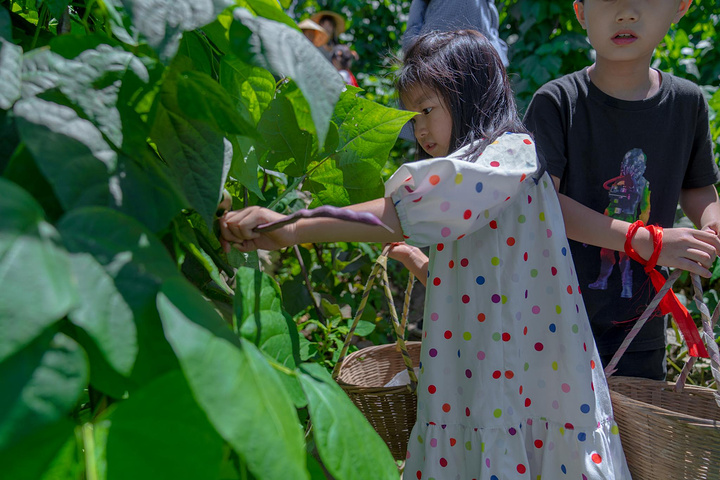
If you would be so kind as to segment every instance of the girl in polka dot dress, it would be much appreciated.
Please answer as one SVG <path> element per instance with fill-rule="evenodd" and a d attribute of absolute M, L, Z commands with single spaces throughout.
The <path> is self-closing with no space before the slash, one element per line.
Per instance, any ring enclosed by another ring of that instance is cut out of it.
<path fill-rule="evenodd" d="M 347 241 L 408 242 L 396 249 L 395 258 L 403 258 L 409 269 L 428 273 L 418 395 L 418 418 L 410 436 L 404 479 L 467 480 L 560 480 L 630 479 L 612 410 L 608 391 L 574 273 L 557 196 L 550 178 L 538 164 L 534 144 L 519 120 L 503 65 L 489 41 L 475 31 L 424 34 L 408 51 L 397 84 L 405 108 L 418 112 L 413 122 L 421 159 L 401 166 L 386 183 L 386 197 L 346 208 L 350 210 L 371 212 L 394 230 L 328 218 L 309 218 L 268 233 L 253 232 L 256 226 L 284 216 L 258 206 L 227 213 L 221 220 L 222 242 L 244 251 L 281 248 L 298 243 Z M 412 246 L 431 246 L 429 259 Z"/>

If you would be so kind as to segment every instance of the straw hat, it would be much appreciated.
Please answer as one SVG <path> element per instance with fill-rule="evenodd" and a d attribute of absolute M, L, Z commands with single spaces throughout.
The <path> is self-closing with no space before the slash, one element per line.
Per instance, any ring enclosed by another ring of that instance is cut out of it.
<path fill-rule="evenodd" d="M 328 41 L 329 37 L 329 33 L 324 28 L 319 25 L 314 21 L 310 19 L 305 19 L 298 24 L 298 26 L 302 31 L 309 30 L 313 32 L 311 42 L 317 47 L 324 45 Z"/>
<path fill-rule="evenodd" d="M 345 18 L 341 15 L 335 12 L 327 10 L 323 10 L 314 14 L 309 18 L 320 25 L 320 19 L 325 16 L 329 16 L 333 18 L 336 26 L 336 35 L 344 32 L 346 28 L 345 23 Z"/>

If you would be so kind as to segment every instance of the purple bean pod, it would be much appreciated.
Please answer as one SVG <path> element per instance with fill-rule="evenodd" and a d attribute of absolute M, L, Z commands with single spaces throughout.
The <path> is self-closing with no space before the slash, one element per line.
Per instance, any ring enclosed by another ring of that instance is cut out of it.
<path fill-rule="evenodd" d="M 296 222 L 301 219 L 306 218 L 325 217 L 377 226 L 381 226 L 391 232 L 395 232 L 390 227 L 386 225 L 376 216 L 368 212 L 357 212 L 332 206 L 327 205 L 312 209 L 301 209 L 279 220 L 259 225 L 253 231 L 260 233 L 266 233 Z"/>

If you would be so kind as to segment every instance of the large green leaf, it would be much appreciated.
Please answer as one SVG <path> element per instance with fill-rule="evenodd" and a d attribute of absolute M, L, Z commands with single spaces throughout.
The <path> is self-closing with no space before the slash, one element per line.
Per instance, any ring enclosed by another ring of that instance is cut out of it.
<path fill-rule="evenodd" d="M 155 304 L 155 298 L 162 282 L 166 279 L 181 277 L 176 266 L 157 237 L 132 218 L 106 208 L 95 207 L 76 210 L 65 215 L 58 224 L 65 245 L 75 259 L 74 268 L 78 276 L 86 277 L 81 284 L 87 289 L 83 294 L 83 302 L 79 310 L 71 314 L 70 318 L 88 334 L 110 366 L 124 376 L 132 366 L 131 378 L 138 384 L 177 366 L 174 355 L 163 335 Z"/>
<path fill-rule="evenodd" d="M 111 192 L 110 179 L 117 169 L 117 154 L 110 147 L 99 130 L 90 121 L 80 118 L 72 108 L 33 97 L 18 101 L 13 107 L 20 136 L 32 153 L 40 169 L 51 184 L 66 211 L 84 205 L 107 205 L 111 203 L 121 203 L 117 191 Z"/>
<path fill-rule="evenodd" d="M 326 468 L 335 479 L 340 480 L 398 479 L 398 471 L 391 454 L 384 442 L 325 369 L 316 364 L 303 364 L 300 368 L 300 381 L 308 399 L 310 416 L 313 426 L 313 434 L 319 454 Z"/>
<path fill-rule="evenodd" d="M 10 41 L 12 41 L 12 25 L 10 15 L 7 9 L 3 5 L 0 9 L 0 38 Z"/>
<path fill-rule="evenodd" d="M 302 431 L 292 402 L 279 379 L 262 354 L 251 342 L 237 338 L 209 304 L 185 280 L 170 280 L 163 285 L 157 301 L 166 336 L 175 351 L 193 394 L 215 428 L 232 446 L 246 462 L 252 473 L 257 477 L 270 480 L 279 479 L 307 479 Z"/>
<path fill-rule="evenodd" d="M 223 132 L 249 135 L 254 134 L 254 124 L 249 112 L 240 110 L 233 106 L 233 101 L 229 94 L 220 84 L 204 73 L 191 71 L 186 71 L 179 75 L 177 82 L 177 96 L 178 104 L 184 113 L 190 118 L 202 120 L 215 125 Z"/>
<path fill-rule="evenodd" d="M 299 345 L 298 334 L 296 326 L 283 310 L 280 288 L 273 278 L 255 269 L 244 267 L 237 270 L 236 278 L 235 307 L 235 316 L 242 336 L 253 342 L 264 352 L 289 368 L 294 369 L 299 356 Z"/>
<path fill-rule="evenodd" d="M 312 172 L 305 187 L 314 194 L 314 206 L 322 204 L 344 205 L 366 201 L 383 195 L 384 191 L 382 179 L 380 173 L 387 160 L 391 149 L 402 127 L 415 113 L 389 108 L 357 96 L 359 89 L 349 86 L 342 94 L 336 106 L 333 121 L 337 124 L 339 140 L 337 150 L 330 160 L 318 165 L 310 165 Z"/>
<path fill-rule="evenodd" d="M 71 0 L 38 0 L 38 5 L 45 4 L 53 18 L 60 19 L 67 8 Z"/>
<path fill-rule="evenodd" d="M 333 110 L 341 91 L 345 88 L 344 82 L 336 70 L 312 43 L 307 40 L 301 32 L 284 24 L 254 16 L 247 10 L 239 8 L 234 11 L 234 21 L 230 30 L 230 40 L 233 51 L 242 60 L 267 69 L 275 74 L 292 78 L 298 86 L 309 103 L 316 129 L 320 147 L 324 144 Z"/>
<path fill-rule="evenodd" d="M 384 106 L 358 96 L 361 90 L 354 87 L 349 87 L 341 95 L 334 112 L 333 121 L 337 124 L 340 138 L 338 147 L 339 151 L 355 151 L 360 158 L 371 159 L 382 166 L 385 162 L 403 125 L 417 114 L 414 112 L 410 112 Z"/>
<path fill-rule="evenodd" d="M 79 252 L 71 255 L 74 277 L 77 282 L 80 298 L 78 307 L 70 312 L 68 316 L 75 325 L 84 329 L 94 342 L 109 365 L 121 375 L 130 376 L 138 352 L 137 331 L 132 310 L 116 286 L 113 278 L 91 253 Z"/>
<path fill-rule="evenodd" d="M 9 109 L 20 96 L 22 53 L 22 48 L 0 37 L 0 109 Z M 4 12 L 7 14 L 6 10 L 0 7 L 0 13 Z"/>
<path fill-rule="evenodd" d="M 60 476 L 51 476 L 54 465 L 70 444 L 75 447 L 74 421 L 64 417 L 57 421 L 24 436 L 5 449 L 0 449 L 0 462 L 3 478 L 15 480 L 61 480 L 80 477 Z M 73 456 L 77 456 L 76 447 L 72 451 Z"/>
<path fill-rule="evenodd" d="M 3 385 L 3 393 L 0 397 L 0 451 L 58 421 L 65 417 L 75 406 L 83 389 L 87 385 L 88 373 L 87 361 L 83 351 L 75 341 L 63 334 L 47 331 L 19 352 L 0 363 L 0 385 Z"/>
<path fill-rule="evenodd" d="M 6 179 L 0 178 L 0 286 L 0 362 L 21 349 L 67 313 L 77 303 L 77 289 L 72 277 L 67 252 L 58 245 L 59 237 L 54 228 L 44 220 L 42 210 L 28 193 Z"/>
<path fill-rule="evenodd" d="M 123 5 L 132 25 L 131 34 L 136 40 L 143 39 L 155 50 L 163 61 L 169 61 L 176 53 L 182 33 L 209 24 L 227 7 L 233 3 L 229 0 L 208 0 L 201 2 L 194 0 L 177 0 L 170 2 L 163 0 L 105 0 L 112 6 Z"/>
<path fill-rule="evenodd" d="M 258 16 L 279 22 L 295 29 L 298 28 L 294 21 L 282 10 L 280 3 L 276 0 L 236 0 L 236 4 L 253 12 Z"/>
<path fill-rule="evenodd" d="M 123 129 L 120 112 L 118 108 L 118 96 L 121 86 L 121 80 L 130 72 L 144 83 L 149 80 L 148 70 L 139 58 L 121 48 L 100 43 L 94 48 L 82 51 L 75 58 L 69 59 L 47 49 L 34 50 L 26 54 L 23 59 L 22 94 L 24 98 L 50 93 L 56 89 L 74 105 L 82 111 L 83 115 L 95 125 L 116 148 L 123 144 Z"/>
<path fill-rule="evenodd" d="M 283 96 L 277 96 L 263 113 L 258 125 L 258 131 L 262 136 L 269 151 L 263 163 L 265 167 L 274 170 L 279 170 L 291 176 L 298 177 L 303 175 L 306 171 L 308 164 L 312 158 L 313 148 L 313 138 L 311 134 L 299 128 L 292 105 L 288 99 Z"/>
<path fill-rule="evenodd" d="M 173 70 L 166 78 L 161 89 L 151 132 L 151 136 L 165 161 L 169 164 L 171 173 L 190 204 L 202 217 L 207 225 L 212 225 L 213 216 L 220 200 L 225 180 L 232 162 L 232 144 L 215 125 L 204 120 L 189 118 L 185 115 L 179 104 L 178 89 L 178 80 L 184 70 L 181 59 Z"/>
<path fill-rule="evenodd" d="M 234 104 L 240 113 L 247 112 L 251 117 L 255 126 L 269 104 L 275 92 L 275 80 L 271 73 L 263 68 L 252 66 L 243 62 L 234 55 L 226 55 L 221 59 L 219 80 L 221 84 L 234 100 Z"/>
<path fill-rule="evenodd" d="M 111 424 L 107 440 L 107 480 L 181 480 L 214 479 L 218 477 L 222 454 L 223 441 L 208 421 L 207 417 L 195 401 L 182 374 L 177 370 L 159 378 L 131 395 L 129 399 L 120 403 L 110 416 Z"/>
<path fill-rule="evenodd" d="M 233 146 L 233 159 L 229 174 L 241 184 L 246 187 L 260 198 L 264 200 L 264 196 L 258 182 L 258 170 L 259 162 L 257 146 L 257 141 L 251 138 L 242 136 L 236 136 L 231 139 Z"/>

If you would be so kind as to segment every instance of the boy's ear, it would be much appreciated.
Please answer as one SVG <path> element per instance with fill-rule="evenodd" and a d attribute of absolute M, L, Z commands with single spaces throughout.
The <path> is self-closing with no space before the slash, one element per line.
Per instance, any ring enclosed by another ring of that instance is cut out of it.
<path fill-rule="evenodd" d="M 575 13 L 577 19 L 583 29 L 586 29 L 586 25 L 584 11 L 584 3 L 580 1 L 574 0 L 573 6 Z"/>
<path fill-rule="evenodd" d="M 673 23 L 678 23 L 681 18 L 686 14 L 692 2 L 692 0 L 681 0 L 678 6 L 678 8 L 675 15 L 673 19 Z"/>

